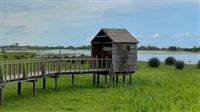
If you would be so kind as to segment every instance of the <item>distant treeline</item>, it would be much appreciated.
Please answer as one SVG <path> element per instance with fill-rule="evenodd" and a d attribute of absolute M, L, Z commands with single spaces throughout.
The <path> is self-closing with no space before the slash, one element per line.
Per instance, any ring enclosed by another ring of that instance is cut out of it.
<path fill-rule="evenodd" d="M 19 50 L 25 51 L 28 50 L 45 50 L 60 49 L 74 49 L 72 50 L 81 49 L 91 49 L 91 46 L 89 45 L 77 46 L 79 47 L 71 46 L 66 46 L 68 47 L 62 46 L 19 46 L 19 44 L 15 43 L 17 44 L 12 45 L 0 46 L 0 49 L 2 49 L 2 51 L 6 51 Z"/>
<path fill-rule="evenodd" d="M 151 46 L 149 45 L 147 46 L 142 46 L 138 47 L 138 50 L 145 51 L 180 51 L 195 52 L 200 52 L 200 47 L 193 46 L 195 47 L 192 48 L 184 48 L 173 46 L 171 46 L 167 48 L 160 48 L 155 46 Z"/>
<path fill-rule="evenodd" d="M 91 45 L 85 45 L 76 47 L 74 46 L 66 46 L 68 47 L 62 46 L 21 46 L 17 43 L 16 43 L 13 45 L 0 46 L 0 47 L 2 50 L 2 52 L 6 51 L 10 51 L 14 50 L 12 51 L 19 50 L 23 51 L 30 50 L 45 50 L 60 49 L 73 49 L 71 50 L 82 49 L 89 50 L 91 49 Z M 193 46 L 195 47 L 192 48 L 184 48 L 173 46 L 171 46 L 167 48 L 160 48 L 155 46 L 149 45 L 145 46 L 140 46 L 139 45 L 138 50 L 143 51 L 181 51 L 196 52 L 200 52 L 200 47 Z"/>

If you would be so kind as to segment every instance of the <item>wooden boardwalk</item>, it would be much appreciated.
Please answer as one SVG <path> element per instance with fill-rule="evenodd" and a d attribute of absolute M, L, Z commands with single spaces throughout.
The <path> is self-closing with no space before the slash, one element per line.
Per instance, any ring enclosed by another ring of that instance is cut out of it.
<path fill-rule="evenodd" d="M 3 104 L 3 89 L 6 84 L 13 83 L 18 83 L 17 88 L 17 94 L 20 95 L 21 93 L 21 83 L 24 82 L 29 82 L 33 83 L 33 94 L 35 97 L 36 93 L 36 82 L 38 78 L 42 78 L 43 80 L 43 89 L 47 88 L 46 87 L 46 79 L 47 77 L 56 79 L 55 80 L 55 90 L 57 90 L 57 87 L 58 77 L 64 75 L 71 75 L 72 77 L 72 85 L 74 85 L 74 76 L 77 74 L 93 74 L 93 78 L 92 80 L 93 84 L 95 84 L 99 85 L 100 77 L 100 75 L 105 75 L 105 84 L 107 81 L 107 75 L 109 74 L 110 77 L 113 82 L 116 80 L 116 84 L 118 81 L 118 77 L 117 75 L 115 80 L 115 78 L 112 74 L 112 60 L 107 58 L 102 59 L 96 58 L 70 58 L 62 59 L 64 58 L 60 58 L 58 59 L 43 59 L 12 61 L 5 61 L 0 63 L 0 104 Z M 129 76 L 130 85 L 131 84 L 132 76 L 130 73 Z M 125 84 L 125 75 L 123 75 L 123 84 Z"/>

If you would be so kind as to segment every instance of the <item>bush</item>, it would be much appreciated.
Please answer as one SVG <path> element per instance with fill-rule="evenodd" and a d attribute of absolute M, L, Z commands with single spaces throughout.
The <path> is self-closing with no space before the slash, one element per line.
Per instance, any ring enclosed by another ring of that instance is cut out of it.
<path fill-rule="evenodd" d="M 15 56 L 14 54 L 14 59 L 20 60 L 20 56 L 16 54 Z"/>
<path fill-rule="evenodd" d="M 8 57 L 8 55 L 3 55 L 3 59 L 7 59 Z"/>
<path fill-rule="evenodd" d="M 149 66 L 152 67 L 159 67 L 160 63 L 159 59 L 157 58 L 151 58 L 148 63 Z"/>
<path fill-rule="evenodd" d="M 200 59 L 197 64 L 197 68 L 199 68 L 200 70 Z"/>
<path fill-rule="evenodd" d="M 184 62 L 182 61 L 176 61 L 175 64 L 176 69 L 183 69 L 184 67 Z"/>
<path fill-rule="evenodd" d="M 20 59 L 25 59 L 26 58 L 25 55 L 21 54 L 20 57 Z"/>
<path fill-rule="evenodd" d="M 69 58 L 69 56 L 68 55 L 64 55 L 64 58 Z"/>
<path fill-rule="evenodd" d="M 168 65 L 173 65 L 174 64 L 176 60 L 175 61 L 174 57 L 167 57 L 165 60 L 165 64 Z"/>
<path fill-rule="evenodd" d="M 59 56 L 57 55 L 53 55 L 52 58 L 59 58 Z"/>
<path fill-rule="evenodd" d="M 33 58 L 37 55 L 34 54 L 31 54 L 30 57 Z"/>

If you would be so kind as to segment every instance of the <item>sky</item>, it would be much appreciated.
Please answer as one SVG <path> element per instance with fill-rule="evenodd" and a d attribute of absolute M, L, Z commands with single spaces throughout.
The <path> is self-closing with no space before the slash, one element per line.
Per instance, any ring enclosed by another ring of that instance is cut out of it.
<path fill-rule="evenodd" d="M 78 0 L 1 0 L 1 20 L 0 24 L 1 32 L 1 45 L 8 45 L 16 43 L 20 45 L 59 46 L 68 46 L 72 45 L 74 46 L 89 45 L 91 40 L 101 28 L 125 28 L 140 41 L 139 46 L 144 45 L 152 45 L 160 47 L 170 47 L 168 46 L 187 47 L 200 46 L 200 0 L 125 0 L 114 0 L 110 1 L 96 0 L 86 0 L 82 1 Z"/>

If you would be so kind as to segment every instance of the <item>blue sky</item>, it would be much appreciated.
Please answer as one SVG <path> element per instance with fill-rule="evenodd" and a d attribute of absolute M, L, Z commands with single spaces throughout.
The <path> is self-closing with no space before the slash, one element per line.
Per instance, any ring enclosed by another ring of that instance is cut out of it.
<path fill-rule="evenodd" d="M 161 47 L 167 47 L 173 45 L 181 47 L 187 47 L 200 46 L 200 19 L 199 21 L 200 13 L 200 1 L 196 0 L 177 0 L 169 1 L 163 0 L 155 1 L 145 0 L 141 1 L 129 0 L 123 1 L 119 0 L 115 1 L 80 1 L 76 0 L 72 1 L 56 0 L 1 0 L 1 44 L 5 45 L 17 43 L 21 45 L 30 45 L 67 46 L 71 45 L 78 46 L 90 44 L 90 41 L 101 28 L 126 28 L 131 33 L 140 41 L 140 45 L 153 45 Z"/>

